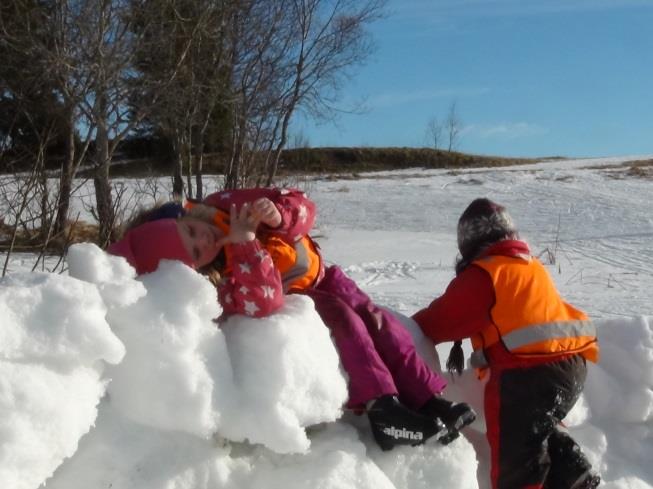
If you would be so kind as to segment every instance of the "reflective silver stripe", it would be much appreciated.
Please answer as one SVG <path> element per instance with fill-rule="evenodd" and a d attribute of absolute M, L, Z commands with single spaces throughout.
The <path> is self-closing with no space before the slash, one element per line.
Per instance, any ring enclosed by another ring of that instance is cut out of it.
<path fill-rule="evenodd" d="M 310 262 L 308 252 L 303 240 L 295 243 L 294 247 L 296 254 L 296 260 L 292 267 L 283 274 L 282 279 L 283 291 L 287 292 L 293 282 L 306 274 L 310 269 Z"/>
<path fill-rule="evenodd" d="M 483 368 L 489 366 L 483 350 L 477 350 L 472 352 L 470 359 L 470 365 L 474 368 Z"/>
<path fill-rule="evenodd" d="M 596 336 L 596 329 L 593 321 L 574 320 L 570 321 L 562 321 L 528 326 L 511 332 L 501 337 L 501 339 L 510 352 L 518 348 L 532 344 L 555 339 L 580 337 L 583 336 Z M 474 368 L 483 368 L 489 366 L 483 350 L 479 349 L 472 352 L 470 359 L 470 365 Z"/>
<path fill-rule="evenodd" d="M 569 338 L 585 336 L 596 336 L 596 329 L 594 324 L 590 321 L 572 320 L 574 321 L 561 321 L 535 325 L 531 325 L 511 332 L 502 336 L 502 340 L 506 347 L 511 351 L 524 346 L 545 341 L 563 338 Z"/>

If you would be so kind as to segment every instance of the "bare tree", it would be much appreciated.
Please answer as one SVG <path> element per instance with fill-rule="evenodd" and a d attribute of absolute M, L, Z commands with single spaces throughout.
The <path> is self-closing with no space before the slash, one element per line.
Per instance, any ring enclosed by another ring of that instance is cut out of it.
<path fill-rule="evenodd" d="M 246 184 L 251 175 L 255 160 L 263 149 L 262 139 L 269 126 L 269 115 L 276 98 L 272 93 L 273 86 L 280 70 L 289 35 L 284 36 L 289 2 L 285 0 L 272 0 L 267 4 L 261 0 L 244 0 L 237 3 L 237 8 L 231 11 L 228 23 L 230 27 L 226 41 L 228 45 L 229 73 L 229 85 L 230 97 L 228 103 L 231 118 L 230 153 L 225 173 L 225 188 L 235 188 Z"/>
<path fill-rule="evenodd" d="M 0 276 L 4 276 L 7 271 L 10 258 L 17 245 L 17 240 L 21 230 L 28 225 L 25 216 L 28 211 L 31 204 L 37 199 L 36 192 L 38 181 L 37 170 L 35 165 L 28 176 L 18 176 L 14 179 L 2 181 L 0 187 L 2 190 L 2 201 L 0 201 L 0 208 L 2 208 L 2 216 L 3 234 L 9 231 L 6 248 L 6 254 L 2 269 Z"/>
<path fill-rule="evenodd" d="M 373 49 L 370 38 L 366 30 L 367 25 L 381 16 L 385 2 L 381 0 L 294 0 L 292 12 L 295 19 L 291 21 L 298 26 L 298 35 L 289 53 L 289 65 L 294 68 L 289 79 L 284 85 L 280 115 L 280 126 L 278 133 L 273 135 L 277 138 L 274 153 L 267 163 L 267 185 L 271 184 L 276 173 L 281 153 L 287 142 L 287 134 L 290 120 L 296 109 L 302 107 L 314 115 L 323 117 L 333 113 L 338 104 L 338 96 L 342 81 L 350 75 L 350 70 L 364 62 Z"/>
<path fill-rule="evenodd" d="M 191 29 L 189 36 L 181 41 L 176 60 L 162 76 L 133 83 L 137 76 L 135 58 L 137 52 L 150 41 L 153 51 L 161 41 L 150 33 L 150 28 L 156 19 L 141 14 L 142 3 L 137 0 L 84 0 L 75 2 L 76 8 L 72 13 L 70 21 L 79 38 L 76 44 L 78 60 L 74 80 L 89 87 L 87 95 L 78 103 L 82 118 L 77 123 L 94 129 L 94 184 L 96 196 L 96 216 L 98 220 L 100 245 L 112 241 L 116 218 L 109 175 L 112 158 L 118 145 L 145 117 L 173 81 L 193 42 L 195 30 Z M 130 104 L 135 90 L 143 96 L 137 110 Z M 177 0 L 160 0 L 159 5 L 171 5 L 175 10 Z"/>
<path fill-rule="evenodd" d="M 453 101 L 450 105 L 445 122 L 445 127 L 447 132 L 448 138 L 448 151 L 450 152 L 456 148 L 458 144 L 459 136 L 461 129 L 461 121 L 458 115 L 457 110 L 457 102 Z"/>
<path fill-rule="evenodd" d="M 0 85 L 4 101 L 11 100 L 16 118 L 7 133 L 13 144 L 9 155 L 3 155 L 3 163 L 18 163 L 17 171 L 24 167 L 30 170 L 29 179 L 18 173 L 4 183 L 15 181 L 20 185 L 5 196 L 2 212 L 5 224 L 12 227 L 12 237 L 8 245 L 7 259 L 16 245 L 39 253 L 34 268 L 47 252 L 65 253 L 67 217 L 74 175 L 83 157 L 84 149 L 76 151 L 76 130 L 71 99 L 76 93 L 65 74 L 70 66 L 66 53 L 72 49 L 66 23 L 62 22 L 63 2 L 45 0 L 41 1 L 9 0 L 0 6 L 0 57 L 4 60 L 0 70 Z M 53 175 L 47 171 L 46 164 L 61 161 L 59 187 L 50 185 Z"/>
<path fill-rule="evenodd" d="M 438 118 L 434 116 L 428 122 L 426 128 L 426 137 L 428 142 L 434 149 L 438 149 L 442 141 L 443 125 Z"/>
<path fill-rule="evenodd" d="M 29 144 L 14 146 L 12 151 L 14 162 L 21 166 L 28 166 L 29 172 L 19 172 L 3 177 L 0 183 L 0 221 L 2 236 L 2 246 L 7 253 L 2 270 L 2 277 L 6 273 L 10 257 L 15 250 L 35 251 L 41 246 L 41 254 L 52 244 L 54 217 L 57 205 L 53 203 L 48 182 L 48 176 L 45 166 L 45 156 L 54 132 L 54 125 L 52 121 L 46 126 L 35 121 L 28 105 L 22 109 L 22 117 L 29 123 L 21 127 L 33 133 Z M 40 254 L 35 265 L 39 263 Z M 11 166 L 12 162 L 5 160 Z M 63 254 L 63 248 L 58 249 Z"/>
<path fill-rule="evenodd" d="M 226 134 L 230 151 L 225 172 L 225 187 L 237 187 L 253 182 L 271 185 L 276 174 L 281 153 L 288 141 L 288 128 L 292 117 L 299 108 L 314 117 L 332 117 L 337 113 L 339 88 L 355 67 L 363 63 L 373 48 L 365 27 L 380 16 L 386 0 L 7 0 L 0 5 L 0 54 L 4 60 L 0 70 L 0 102 L 19 100 L 38 142 L 33 141 L 33 156 L 42 193 L 41 208 L 56 209 L 54 220 L 42 213 L 43 230 L 48 235 L 66 230 L 74 179 L 83 162 L 91 162 L 95 192 L 95 213 L 99 224 L 99 244 L 110 242 L 116 222 L 117 192 L 110 180 L 110 168 L 117 146 L 145 121 L 172 140 L 176 155 L 175 190 L 181 196 L 184 191 L 183 176 L 186 172 L 187 195 L 193 196 L 191 173 L 195 172 L 196 196 L 202 196 L 202 161 L 207 146 L 216 146 L 215 135 Z M 50 194 L 44 165 L 48 158 L 48 142 L 56 139 L 62 143 L 58 191 Z M 3 145 L 13 144 L 18 131 L 0 126 Z M 38 114 L 39 107 L 48 107 L 51 111 Z"/>
<path fill-rule="evenodd" d="M 382 15 L 383 0 L 248 0 L 241 2 L 242 8 L 235 13 L 231 23 L 231 54 L 233 102 L 229 109 L 232 115 L 232 151 L 225 177 L 225 187 L 241 186 L 253 173 L 267 185 L 271 184 L 276 173 L 281 153 L 287 142 L 289 122 L 298 107 L 317 117 L 328 117 L 334 114 L 338 106 L 338 95 L 342 82 L 351 74 L 351 70 L 363 62 L 373 49 L 365 26 Z"/>
<path fill-rule="evenodd" d="M 3 63 L 0 69 L 0 83 L 3 87 L 3 94 L 9 97 L 28 126 L 16 130 L 20 133 L 32 135 L 32 154 L 39 157 L 33 161 L 36 165 L 40 160 L 51 159 L 48 154 L 51 142 L 58 143 L 64 142 L 65 151 L 63 155 L 59 188 L 57 194 L 57 215 L 54 221 L 54 233 L 61 233 L 65 225 L 74 173 L 81 160 L 75 156 L 75 127 L 73 110 L 74 106 L 70 99 L 76 94 L 74 88 L 70 86 L 66 72 L 70 66 L 66 53 L 71 49 L 66 24 L 62 21 L 63 3 L 54 1 L 29 2 L 22 0 L 7 0 L 0 9 L 0 47 Z M 50 142 L 41 139 L 45 134 Z M 27 146 L 23 144 L 23 150 L 27 150 Z M 50 126 L 48 131 L 42 130 Z"/>
<path fill-rule="evenodd" d="M 87 153 L 94 128 L 93 124 L 87 122 L 83 128 L 77 125 L 80 115 L 79 104 L 89 96 L 90 89 L 87 79 L 76 76 L 80 60 L 78 56 L 80 39 L 79 30 L 75 28 L 72 2 L 64 1 L 54 1 L 52 10 L 45 21 L 51 30 L 54 42 L 36 46 L 43 60 L 44 69 L 52 74 L 54 94 L 61 101 L 62 109 L 61 127 L 65 140 L 65 151 L 61 166 L 59 178 L 59 194 L 55 227 L 57 233 L 65 232 L 73 189 L 73 181 Z"/>
<path fill-rule="evenodd" d="M 181 197 L 184 193 L 184 172 L 187 178 L 186 196 L 193 197 L 192 171 L 195 171 L 195 182 L 197 197 L 202 198 L 202 171 L 204 151 L 208 145 L 207 134 L 216 134 L 216 127 L 226 118 L 221 111 L 224 107 L 223 99 L 227 91 L 228 68 L 225 53 L 226 47 L 225 36 L 228 14 L 234 7 L 228 2 L 218 2 L 214 0 L 195 0 L 183 2 L 183 9 L 176 5 L 168 5 L 163 8 L 158 0 L 149 0 L 143 11 L 151 23 L 154 18 L 159 19 L 150 27 L 151 36 L 156 36 L 159 42 L 156 46 L 157 56 L 152 56 L 152 46 L 144 44 L 137 54 L 137 64 L 143 80 L 150 78 L 160 78 L 178 64 L 176 77 L 149 113 L 147 120 L 155 132 L 159 132 L 172 143 L 175 160 L 173 174 L 173 194 Z M 183 62 L 179 64 L 179 52 L 185 45 L 185 40 L 192 40 Z"/>

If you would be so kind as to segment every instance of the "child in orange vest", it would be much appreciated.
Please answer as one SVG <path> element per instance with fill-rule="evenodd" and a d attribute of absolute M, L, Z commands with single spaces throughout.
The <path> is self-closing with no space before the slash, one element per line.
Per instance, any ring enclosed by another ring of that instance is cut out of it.
<path fill-rule="evenodd" d="M 519 239 L 518 233 L 505 208 L 487 199 L 476 199 L 465 209 L 458 222 L 458 247 L 461 255 L 456 265 L 456 276 L 448 286 L 444 294 L 413 316 L 425 334 L 436 343 L 455 341 L 447 367 L 462 372 L 461 339 L 471 338 L 473 350 L 471 363 L 483 376 L 489 369 L 490 377 L 485 387 L 484 406 L 488 440 L 491 450 L 491 482 L 494 489 L 587 489 L 599 486 L 600 478 L 590 470 L 590 465 L 577 444 L 561 427 L 561 422 L 580 396 L 586 376 L 586 360 L 597 361 L 598 347 L 594 326 L 586 315 L 561 299 L 548 273 L 537 259 L 531 256 L 528 245 Z"/>

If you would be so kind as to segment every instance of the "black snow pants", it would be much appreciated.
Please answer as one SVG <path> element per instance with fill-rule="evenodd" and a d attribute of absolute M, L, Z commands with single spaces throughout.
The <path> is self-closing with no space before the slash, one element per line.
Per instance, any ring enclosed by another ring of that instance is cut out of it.
<path fill-rule="evenodd" d="M 542 364 L 533 367 L 498 370 L 493 369 L 485 394 L 485 413 L 492 458 L 491 476 L 493 489 L 567 489 L 590 469 L 590 465 L 579 446 L 560 425 L 561 421 L 573 407 L 582 392 L 587 372 L 585 359 L 578 354 L 559 361 Z"/>

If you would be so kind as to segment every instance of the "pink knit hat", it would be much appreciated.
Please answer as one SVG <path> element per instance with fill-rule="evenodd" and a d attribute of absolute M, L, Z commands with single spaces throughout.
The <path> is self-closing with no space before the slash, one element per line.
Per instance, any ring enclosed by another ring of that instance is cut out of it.
<path fill-rule="evenodd" d="M 122 239 L 110 245 L 107 250 L 111 254 L 124 257 L 135 268 L 138 275 L 155 271 L 161 259 L 178 260 L 193 268 L 193 259 L 186 249 L 179 234 L 176 219 L 161 219 L 155 221 L 147 222 L 127 232 Z"/>

